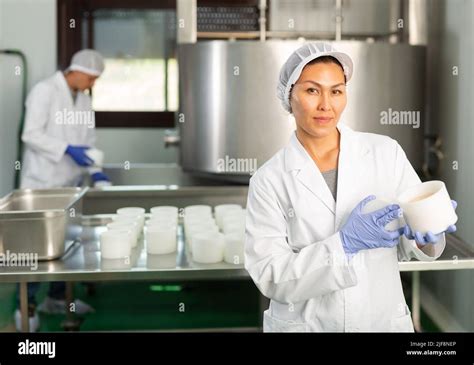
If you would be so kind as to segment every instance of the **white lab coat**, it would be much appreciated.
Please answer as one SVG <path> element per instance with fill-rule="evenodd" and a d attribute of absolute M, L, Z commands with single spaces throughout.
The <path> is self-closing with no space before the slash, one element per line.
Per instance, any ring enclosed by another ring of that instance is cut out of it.
<path fill-rule="evenodd" d="M 81 120 L 78 113 L 74 114 L 77 118 L 75 123 L 71 123 L 71 112 L 92 112 L 91 97 L 81 92 L 77 93 L 75 102 L 62 72 L 58 71 L 51 77 L 35 85 L 29 94 L 26 103 L 25 123 L 22 138 L 25 145 L 23 161 L 21 168 L 21 188 L 31 188 L 35 189 L 72 186 L 77 186 L 81 181 L 82 176 L 87 170 L 77 165 L 70 156 L 64 154 L 68 145 L 85 145 L 93 147 L 95 143 L 95 120 L 86 118 Z"/>
<path fill-rule="evenodd" d="M 319 169 L 293 133 L 288 145 L 269 160 L 251 177 L 247 206 L 245 257 L 245 266 L 260 291 L 271 300 L 269 309 L 264 312 L 264 331 L 293 332 L 313 331 L 317 332 L 400 331 L 413 332 L 413 325 L 402 289 L 398 261 L 414 258 L 430 261 L 439 257 L 445 246 L 445 237 L 435 245 L 427 245 L 420 251 L 415 243 L 403 237 L 397 247 L 362 250 L 350 260 L 346 258 L 338 232 L 355 206 L 369 194 L 392 198 L 408 187 L 421 182 L 398 143 L 389 137 L 375 134 L 356 132 L 340 122 L 337 127 L 341 133 L 336 203 Z"/>

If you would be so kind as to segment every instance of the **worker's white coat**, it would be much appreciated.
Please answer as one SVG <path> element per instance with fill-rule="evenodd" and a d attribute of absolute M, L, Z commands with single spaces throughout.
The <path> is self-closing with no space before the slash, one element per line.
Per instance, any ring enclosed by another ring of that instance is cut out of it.
<path fill-rule="evenodd" d="M 21 168 L 21 188 L 45 188 L 75 186 L 81 181 L 81 176 L 86 170 L 78 166 L 65 152 L 68 145 L 80 145 L 95 146 L 95 123 L 93 116 L 90 96 L 78 91 L 75 102 L 62 72 L 58 71 L 51 77 L 37 84 L 31 91 L 26 101 L 26 108 L 25 123 L 22 138 L 24 144 L 24 156 Z"/>
<path fill-rule="evenodd" d="M 269 160 L 251 177 L 247 207 L 245 265 L 252 278 L 262 293 L 271 300 L 269 309 L 264 312 L 264 331 L 410 331 L 414 331 L 411 317 L 403 294 L 398 264 L 398 260 L 407 260 L 413 257 L 419 260 L 436 260 L 445 248 L 445 236 L 438 243 L 418 249 L 414 241 L 402 237 L 397 247 L 362 250 L 350 260 L 346 258 L 339 235 L 339 231 L 356 205 L 365 197 L 372 194 L 392 199 L 408 187 L 421 182 L 398 143 L 389 137 L 375 134 L 356 132 L 340 122 L 337 127 L 341 133 L 336 203 L 319 169 L 293 133 L 288 145 Z"/>

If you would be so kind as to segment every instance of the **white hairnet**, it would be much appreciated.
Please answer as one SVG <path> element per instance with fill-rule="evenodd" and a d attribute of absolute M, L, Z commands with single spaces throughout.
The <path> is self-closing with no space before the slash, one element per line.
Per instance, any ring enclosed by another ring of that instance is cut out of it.
<path fill-rule="evenodd" d="M 324 42 L 313 42 L 311 43 L 307 43 L 293 52 L 282 67 L 280 73 L 277 89 L 277 96 L 281 101 L 284 109 L 291 113 L 290 98 L 290 92 L 291 88 L 296 82 L 300 76 L 303 69 L 307 64 L 317 58 L 324 56 L 331 56 L 338 60 L 341 64 L 347 81 L 349 81 L 352 75 L 353 69 L 353 64 L 352 60 L 348 54 L 336 50 L 330 43 Z"/>
<path fill-rule="evenodd" d="M 72 58 L 71 63 L 67 70 L 68 71 L 78 71 L 94 76 L 100 76 L 104 69 L 104 61 L 102 55 L 98 52 L 94 50 L 90 49 L 85 49 L 75 53 Z"/>

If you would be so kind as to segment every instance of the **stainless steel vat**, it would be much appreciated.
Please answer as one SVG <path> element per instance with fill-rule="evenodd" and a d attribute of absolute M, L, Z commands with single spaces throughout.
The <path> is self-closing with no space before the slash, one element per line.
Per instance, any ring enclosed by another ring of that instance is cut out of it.
<path fill-rule="evenodd" d="M 77 238 L 81 233 L 82 205 L 82 197 L 88 189 L 72 188 L 63 188 L 59 189 L 45 189 L 35 190 L 27 189 L 14 191 L 0 200 L 0 253 L 37 254 L 39 260 L 48 260 L 58 258 L 64 253 L 66 245 Z"/>
<path fill-rule="evenodd" d="M 249 171 L 233 171 L 226 162 L 248 162 L 247 167 L 254 161 L 260 166 L 288 142 L 289 136 L 295 127 L 293 117 L 283 110 L 276 96 L 276 89 L 280 68 L 290 54 L 303 43 L 295 41 L 279 41 L 271 40 L 266 42 L 246 41 L 229 42 L 225 41 L 209 41 L 179 45 L 180 99 L 180 109 L 177 115 L 181 138 L 181 164 L 184 170 L 192 173 L 242 182 L 249 181 Z M 336 47 L 350 54 L 354 62 L 354 75 L 348 86 L 348 104 L 340 120 L 356 130 L 384 134 L 396 139 L 404 149 L 415 169 L 420 169 L 423 161 L 425 47 L 403 44 L 371 43 L 356 41 L 333 42 Z M 419 117 L 419 128 L 409 125 L 382 124 L 381 112 L 391 116 L 395 112 L 409 112 Z"/>

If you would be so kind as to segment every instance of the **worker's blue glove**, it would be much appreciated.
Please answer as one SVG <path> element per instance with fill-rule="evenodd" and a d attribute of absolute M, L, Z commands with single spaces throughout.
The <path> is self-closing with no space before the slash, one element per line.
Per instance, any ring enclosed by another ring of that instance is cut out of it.
<path fill-rule="evenodd" d="M 413 232 L 411 228 L 407 224 L 404 228 L 404 233 L 405 237 L 411 240 L 415 240 L 417 244 L 421 245 L 432 244 L 437 243 L 442 237 L 444 233 L 454 233 L 457 229 L 456 225 L 450 225 L 445 231 L 438 234 L 434 234 L 433 232 L 429 231 L 424 235 L 420 232 Z M 457 207 L 457 203 L 455 200 L 451 200 L 451 204 L 455 210 Z"/>
<path fill-rule="evenodd" d="M 68 145 L 66 150 L 65 153 L 69 155 L 79 166 L 81 166 L 85 167 L 90 166 L 94 163 L 92 159 L 87 155 L 85 151 L 90 148 L 87 146 L 76 146 Z"/>
<path fill-rule="evenodd" d="M 110 180 L 107 175 L 102 172 L 96 172 L 91 175 L 91 177 L 94 183 L 105 181 L 106 182 L 110 182 Z"/>
<path fill-rule="evenodd" d="M 399 237 L 403 234 L 403 227 L 393 231 L 388 231 L 383 227 L 393 220 L 401 217 L 401 210 L 399 205 L 395 204 L 389 205 L 383 208 L 366 214 L 362 213 L 363 207 L 370 201 L 376 198 L 373 194 L 362 200 L 354 209 L 351 213 L 347 221 L 340 231 L 340 235 L 343 247 L 346 255 L 351 256 L 355 254 L 360 250 L 384 247 L 393 247 L 397 245 L 399 241 Z"/>

